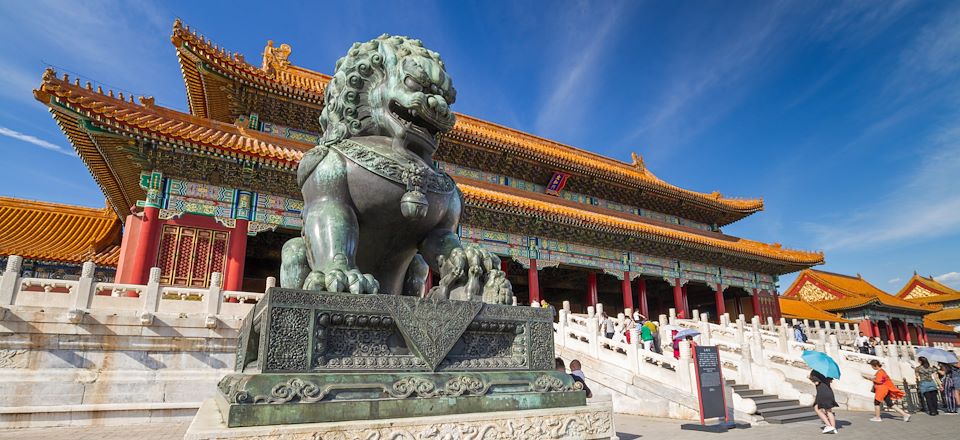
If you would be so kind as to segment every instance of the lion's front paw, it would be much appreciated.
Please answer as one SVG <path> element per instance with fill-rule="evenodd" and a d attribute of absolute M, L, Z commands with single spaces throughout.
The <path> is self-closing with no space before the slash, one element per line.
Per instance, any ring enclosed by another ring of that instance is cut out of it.
<path fill-rule="evenodd" d="M 364 274 L 356 269 L 340 270 L 342 269 L 332 269 L 325 272 L 321 271 L 312 271 L 307 277 L 304 283 L 304 290 L 332 292 L 337 292 L 361 294 L 375 294 L 379 292 L 379 283 L 371 274 Z"/>

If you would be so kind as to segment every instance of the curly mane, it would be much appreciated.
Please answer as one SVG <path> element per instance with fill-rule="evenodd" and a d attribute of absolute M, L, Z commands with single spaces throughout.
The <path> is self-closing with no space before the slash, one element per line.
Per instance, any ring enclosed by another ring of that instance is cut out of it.
<path fill-rule="evenodd" d="M 424 48 L 420 40 L 384 34 L 365 43 L 354 43 L 346 55 L 337 61 L 334 74 L 325 90 L 324 105 L 320 118 L 320 124 L 323 134 L 320 144 L 326 146 L 354 136 L 373 135 L 378 134 L 379 128 L 371 110 L 386 105 L 380 98 L 379 88 L 393 75 L 399 75 L 398 66 L 404 57 L 414 54 L 430 59 L 443 66 L 438 53 Z"/>

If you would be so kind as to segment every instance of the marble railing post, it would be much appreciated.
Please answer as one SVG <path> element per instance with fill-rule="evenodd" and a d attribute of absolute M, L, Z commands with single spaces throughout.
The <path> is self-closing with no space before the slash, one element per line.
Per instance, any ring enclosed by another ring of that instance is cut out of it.
<path fill-rule="evenodd" d="M 639 341 L 639 333 L 635 328 L 627 330 L 630 335 L 631 345 L 627 347 L 627 357 L 630 370 L 635 374 L 639 374 L 645 365 L 646 363 L 643 358 L 640 357 L 638 351 L 642 349 L 642 344 L 634 341 Z"/>
<path fill-rule="evenodd" d="M 275 277 L 271 276 L 266 278 L 266 280 L 265 293 L 269 291 L 271 288 L 276 287 L 277 283 L 277 279 Z"/>
<path fill-rule="evenodd" d="M 668 310 L 669 322 L 670 325 L 676 325 L 677 313 L 677 309 L 675 308 L 669 308 Z"/>
<path fill-rule="evenodd" d="M 141 323 L 145 325 L 149 325 L 153 324 L 154 314 L 158 311 L 161 298 L 159 280 L 160 282 L 161 269 L 158 267 L 152 267 L 149 272 L 148 281 L 145 292 L 143 296 L 143 304 L 140 316 Z"/>
<path fill-rule="evenodd" d="M 840 348 L 838 339 L 836 335 L 829 335 L 828 338 L 827 349 L 826 353 L 834 359 L 840 359 Z"/>
<path fill-rule="evenodd" d="M 786 319 L 781 319 L 778 334 L 778 348 L 779 352 L 785 354 L 789 352 L 789 342 L 791 335 L 791 328 L 787 324 Z"/>
<path fill-rule="evenodd" d="M 754 315 L 751 320 L 751 346 L 753 349 L 753 358 L 760 364 L 766 364 L 763 354 L 764 350 L 762 336 L 760 328 L 760 316 Z"/>
<path fill-rule="evenodd" d="M 658 317 L 658 328 L 659 338 L 654 342 L 659 342 L 660 346 L 658 349 L 662 349 L 664 343 L 668 342 L 672 342 L 671 338 L 670 333 L 667 328 L 668 326 L 668 319 L 666 315 L 660 314 Z"/>
<path fill-rule="evenodd" d="M 207 292 L 204 296 L 204 300 L 206 312 L 205 324 L 207 328 L 216 328 L 218 323 L 216 315 L 219 314 L 220 308 L 223 301 L 222 276 L 221 272 L 212 272 L 211 277 L 210 285 Z"/>
<path fill-rule="evenodd" d="M 571 310 L 570 303 L 569 301 L 568 301 L 563 301 L 562 304 L 562 308 L 567 312 L 568 316 Z"/>
<path fill-rule="evenodd" d="M 19 282 L 19 275 L 22 263 L 22 257 L 15 255 L 9 255 L 6 262 L 6 266 L 4 271 L 0 277 L 0 307 L 14 304 Z"/>
<path fill-rule="evenodd" d="M 709 317 L 706 313 L 700 316 L 699 327 L 701 332 L 700 339 L 700 343 L 707 346 L 712 345 L 712 341 L 711 328 L 709 321 Z"/>
<path fill-rule="evenodd" d="M 604 311 L 604 307 L 602 303 L 597 303 L 595 307 L 596 312 L 595 314 L 599 317 L 603 315 Z"/>
<path fill-rule="evenodd" d="M 567 326 L 569 318 L 569 310 L 566 308 L 561 308 L 558 312 L 557 336 L 555 339 L 556 345 L 560 347 L 566 347 L 566 340 L 568 336 L 567 331 Z"/>
<path fill-rule="evenodd" d="M 588 306 L 588 317 L 586 322 L 588 338 L 589 352 L 590 356 L 596 359 L 599 358 L 599 324 L 595 310 L 593 306 Z"/>
<path fill-rule="evenodd" d="M 723 313 L 719 318 L 720 326 L 723 328 L 728 327 L 730 324 L 730 317 L 729 313 Z"/>
<path fill-rule="evenodd" d="M 695 392 L 693 384 L 691 380 L 691 367 L 692 363 L 690 342 L 686 340 L 681 340 L 679 343 L 679 357 L 676 372 L 680 385 L 680 389 L 690 392 Z"/>
<path fill-rule="evenodd" d="M 700 320 L 700 315 L 699 310 L 695 309 L 692 312 L 692 320 L 696 322 L 699 322 Z"/>
<path fill-rule="evenodd" d="M 900 365 L 899 355 L 896 344 L 888 344 L 886 354 L 887 361 L 885 362 L 884 369 L 894 381 L 902 381 L 904 377 Z"/>
<path fill-rule="evenodd" d="M 96 266 L 91 260 L 83 263 L 81 270 L 81 274 L 75 291 L 72 293 L 74 301 L 72 308 L 68 311 L 69 321 L 75 324 L 80 322 L 90 306 L 91 300 L 94 295 L 94 275 Z"/>

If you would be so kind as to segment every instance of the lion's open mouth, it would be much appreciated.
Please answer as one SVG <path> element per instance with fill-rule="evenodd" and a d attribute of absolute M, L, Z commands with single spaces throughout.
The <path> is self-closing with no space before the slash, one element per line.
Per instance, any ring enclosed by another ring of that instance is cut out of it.
<path fill-rule="evenodd" d="M 428 135 L 431 139 L 435 139 L 436 134 L 443 128 L 441 123 L 430 116 L 414 109 L 409 109 L 404 107 L 392 99 L 389 104 L 389 110 L 398 119 L 405 122 L 408 129 L 418 130 L 423 134 Z"/>

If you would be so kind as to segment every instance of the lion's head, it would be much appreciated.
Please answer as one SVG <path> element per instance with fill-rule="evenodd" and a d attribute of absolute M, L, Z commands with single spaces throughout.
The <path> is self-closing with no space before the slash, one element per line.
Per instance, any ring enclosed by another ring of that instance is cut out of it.
<path fill-rule="evenodd" d="M 324 133 L 320 144 L 327 145 L 352 137 L 380 135 L 407 140 L 408 146 L 430 154 L 436 149 L 436 135 L 454 128 L 455 117 L 449 106 L 456 100 L 456 92 L 438 54 L 423 47 L 419 40 L 385 34 L 365 43 L 355 43 L 344 57 L 337 61 L 335 72 L 325 91 L 325 105 L 319 120 Z"/>

